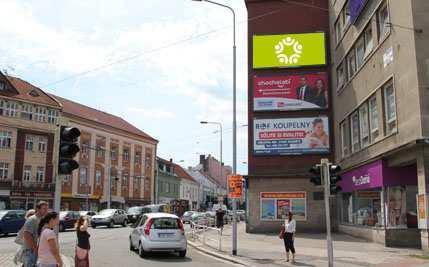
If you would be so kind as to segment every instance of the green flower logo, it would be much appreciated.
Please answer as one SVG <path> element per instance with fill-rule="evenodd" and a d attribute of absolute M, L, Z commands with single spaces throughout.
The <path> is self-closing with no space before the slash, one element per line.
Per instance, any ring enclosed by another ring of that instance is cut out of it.
<path fill-rule="evenodd" d="M 280 63 L 284 64 L 285 65 L 296 64 L 298 63 L 302 53 L 303 47 L 298 41 L 290 37 L 286 37 L 280 41 L 274 46 L 275 52 Z M 287 50 L 289 51 L 284 51 Z"/>

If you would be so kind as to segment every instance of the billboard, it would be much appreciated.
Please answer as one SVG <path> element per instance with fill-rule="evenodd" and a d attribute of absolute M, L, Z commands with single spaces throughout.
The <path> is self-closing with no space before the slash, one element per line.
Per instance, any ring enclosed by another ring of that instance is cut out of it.
<path fill-rule="evenodd" d="M 253 35 L 253 69 L 266 68 L 286 68 L 308 66 L 326 65 L 325 33 L 321 32 L 315 33 L 290 34 L 274 35 Z"/>
<path fill-rule="evenodd" d="M 278 221 L 287 219 L 289 211 L 293 213 L 294 217 L 297 221 L 306 221 L 306 192 L 260 192 L 260 202 L 261 208 L 260 219 L 267 221 Z"/>
<path fill-rule="evenodd" d="M 229 175 L 228 178 L 229 188 L 228 197 L 232 199 L 233 198 L 240 198 L 242 197 L 242 193 L 243 187 L 242 189 L 243 181 L 243 177 L 240 175 Z"/>
<path fill-rule="evenodd" d="M 253 90 L 254 104 L 254 111 L 284 111 L 291 110 L 314 109 L 324 109 L 328 108 L 328 80 L 326 71 L 316 73 L 296 75 L 289 75 L 266 77 L 254 77 L 254 86 Z"/>
<path fill-rule="evenodd" d="M 254 131 L 253 154 L 256 155 L 291 155 L 314 154 L 320 154 L 329 153 L 329 122 L 327 116 L 323 116 L 319 117 L 292 118 L 270 119 L 254 119 Z"/>

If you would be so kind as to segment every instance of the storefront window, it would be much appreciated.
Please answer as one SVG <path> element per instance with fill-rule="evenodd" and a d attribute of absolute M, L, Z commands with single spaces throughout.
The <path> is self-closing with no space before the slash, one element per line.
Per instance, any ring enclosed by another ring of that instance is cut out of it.
<path fill-rule="evenodd" d="M 356 205 L 354 211 L 354 223 L 358 225 L 375 226 L 381 226 L 382 222 L 381 204 L 380 191 L 357 191 L 356 194 L 355 203 Z"/>

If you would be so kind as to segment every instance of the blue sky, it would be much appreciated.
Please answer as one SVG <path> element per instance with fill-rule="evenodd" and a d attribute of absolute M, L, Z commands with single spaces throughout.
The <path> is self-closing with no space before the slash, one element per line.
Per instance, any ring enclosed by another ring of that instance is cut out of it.
<path fill-rule="evenodd" d="M 232 165 L 232 18 L 228 10 L 207 3 L 188 0 L 126 0 L 122 1 L 104 0 L 81 1 L 27 0 L 17 1 L 2 0 L 2 7 L 2 22 L 0 28 L 0 69 L 22 78 L 52 93 L 122 117 L 159 140 L 158 155 L 167 159 L 171 158 L 185 166 L 196 165 L 200 154 L 219 155 L 219 135 L 215 133 L 216 125 L 199 125 L 200 120 L 219 121 L 224 124 L 224 163 Z M 238 125 L 247 125 L 247 16 L 244 0 L 219 0 L 219 2 L 232 6 L 237 12 L 237 71 Z M 247 174 L 247 135 L 247 127 L 238 127 L 238 169 L 240 173 Z M 190 40 L 170 45 L 186 38 Z M 83 75 L 75 75 L 95 69 Z M 116 63 L 125 58 L 132 59 Z"/>

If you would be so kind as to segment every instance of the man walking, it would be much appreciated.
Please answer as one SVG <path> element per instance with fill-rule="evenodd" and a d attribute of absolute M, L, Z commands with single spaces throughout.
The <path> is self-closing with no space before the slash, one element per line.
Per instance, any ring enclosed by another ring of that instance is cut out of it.
<path fill-rule="evenodd" d="M 23 267 L 33 267 L 36 265 L 37 261 L 38 237 L 38 229 L 40 221 L 48 212 L 48 203 L 44 201 L 39 201 L 36 206 L 36 212 L 34 216 L 29 217 L 22 228 L 24 241 L 22 246 L 23 256 Z"/>

